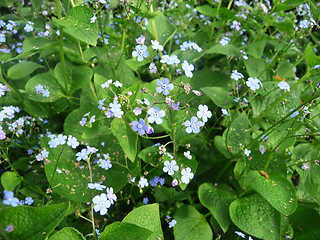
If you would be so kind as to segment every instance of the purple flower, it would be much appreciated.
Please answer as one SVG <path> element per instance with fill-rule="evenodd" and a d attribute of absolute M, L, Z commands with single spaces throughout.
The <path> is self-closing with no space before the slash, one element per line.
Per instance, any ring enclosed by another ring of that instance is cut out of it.
<path fill-rule="evenodd" d="M 137 57 L 138 62 L 143 61 L 143 58 L 147 58 L 149 56 L 148 51 L 148 49 L 146 45 L 138 45 L 135 47 L 136 51 L 133 51 L 132 54 L 133 57 Z"/>
<path fill-rule="evenodd" d="M 171 83 L 169 83 L 169 79 L 167 78 L 162 79 L 164 80 L 158 79 L 157 81 L 157 85 L 160 86 L 156 88 L 156 91 L 159 93 L 164 92 L 162 93 L 166 96 L 169 95 L 169 91 L 173 90 L 174 89 L 174 85 Z"/>
<path fill-rule="evenodd" d="M 191 132 L 195 133 L 199 133 L 200 132 L 200 128 L 203 124 L 200 120 L 199 122 L 197 117 L 192 117 L 190 122 L 188 119 L 185 123 L 185 126 L 187 126 L 186 131 L 187 133 L 191 133 Z"/>
<path fill-rule="evenodd" d="M 145 41 L 145 36 L 141 35 L 140 37 L 136 39 L 136 43 L 140 45 L 143 45 Z"/>
<path fill-rule="evenodd" d="M 141 118 L 140 117 L 139 122 L 135 121 L 134 121 L 131 123 L 133 131 L 137 131 L 139 134 L 139 135 L 143 135 L 147 132 L 149 128 L 148 127 L 145 123 L 145 121 Z"/>

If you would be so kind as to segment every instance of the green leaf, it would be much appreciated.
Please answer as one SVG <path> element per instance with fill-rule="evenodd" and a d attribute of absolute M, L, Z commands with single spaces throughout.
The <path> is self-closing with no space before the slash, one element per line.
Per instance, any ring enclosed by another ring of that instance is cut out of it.
<path fill-rule="evenodd" d="M 247 50 L 246 48 L 246 53 L 249 55 L 253 56 L 254 58 L 258 58 L 260 59 L 264 51 L 265 45 L 266 47 L 267 40 L 262 40 L 258 41 L 253 44 L 248 45 Z"/>
<path fill-rule="evenodd" d="M 204 5 L 196 7 L 196 10 L 200 13 L 210 17 L 215 18 L 217 13 L 217 10 L 208 5 Z"/>
<path fill-rule="evenodd" d="M 67 82 L 68 88 L 72 90 L 73 92 L 83 87 L 87 84 L 88 84 L 92 77 L 93 72 L 92 69 L 86 66 L 77 66 L 68 62 L 66 62 L 66 66 Z M 56 66 L 54 70 L 55 76 L 58 82 L 63 89 L 65 89 L 64 77 L 63 75 L 62 64 L 61 62 L 56 65 Z"/>
<path fill-rule="evenodd" d="M 281 213 L 285 215 L 289 215 L 293 213 L 297 207 L 297 197 L 295 189 L 291 182 L 284 176 L 280 173 L 276 172 L 272 172 L 269 174 L 269 178 L 264 177 L 257 171 L 251 171 L 247 176 L 248 181 L 254 190 L 264 197 L 271 205 Z"/>
<path fill-rule="evenodd" d="M 90 23 L 90 20 L 94 15 L 91 10 L 87 7 L 83 6 L 79 6 L 77 7 L 71 8 L 66 18 L 61 20 L 54 18 L 53 17 L 53 22 L 63 27 L 65 32 L 78 39 L 91 45 L 96 46 L 99 31 L 98 28 L 97 23 Z"/>
<path fill-rule="evenodd" d="M 10 68 L 9 69 L 7 74 L 10 79 L 18 79 L 25 78 L 36 70 L 40 68 L 43 68 L 43 66 L 37 63 L 33 62 L 21 62 L 14 65 Z"/>
<path fill-rule="evenodd" d="M 134 224 L 121 222 L 115 222 L 110 225 L 109 224 L 101 234 L 99 238 L 99 240 L 117 240 L 121 239 L 132 240 L 149 240 L 153 233 L 149 230 L 138 226 Z"/>
<path fill-rule="evenodd" d="M 232 107 L 234 102 L 233 99 L 233 97 L 229 95 L 229 91 L 224 88 L 220 87 L 207 87 L 199 89 L 203 92 L 219 107 L 227 109 Z"/>
<path fill-rule="evenodd" d="M 223 184 L 216 187 L 213 185 L 208 183 L 204 183 L 200 185 L 198 192 L 199 198 L 202 205 L 209 209 L 212 214 L 219 224 L 224 232 L 227 231 L 231 221 L 229 214 L 229 204 L 236 199 L 236 195 L 234 191 L 230 186 Z"/>
<path fill-rule="evenodd" d="M 9 233 L 10 239 L 21 240 L 34 240 L 45 239 L 55 228 L 61 221 L 64 217 L 70 207 L 70 203 L 65 203 L 61 204 L 46 206 L 36 207 L 24 206 L 20 206 L 13 208 L 7 208 L 0 212 L 0 225 L 2 229 L 5 229 L 8 225 L 12 224 L 15 228 L 13 232 Z"/>
<path fill-rule="evenodd" d="M 148 26 L 147 24 L 147 29 L 154 39 L 159 41 L 160 45 L 163 45 L 163 48 L 167 42 L 172 38 L 176 30 L 176 28 L 172 25 L 170 24 L 166 18 L 163 13 L 159 13 L 154 19 L 150 19 L 149 22 Z"/>
<path fill-rule="evenodd" d="M 85 240 L 85 239 L 81 233 L 79 231 L 74 228 L 68 227 L 66 227 L 61 230 L 57 232 L 48 239 L 51 240 L 81 240 Z"/>
<path fill-rule="evenodd" d="M 57 81 L 53 76 L 48 73 L 43 73 L 45 74 L 39 74 L 33 77 L 27 82 L 26 87 L 25 87 L 28 98 L 31 100 L 39 102 L 53 102 L 64 96 L 59 85 Z M 50 96 L 48 97 L 44 97 L 41 93 L 37 94 L 35 87 L 39 84 L 43 85 L 45 89 L 46 89 L 50 92 Z"/>
<path fill-rule="evenodd" d="M 313 47 L 312 43 L 309 43 L 306 48 L 304 52 L 305 57 L 307 64 L 307 65 L 309 68 L 313 68 L 316 65 L 320 65 L 320 57 L 315 54 L 314 51 L 314 45 Z"/>
<path fill-rule="evenodd" d="M 21 178 L 17 176 L 14 172 L 7 171 L 1 175 L 1 183 L 4 189 L 8 191 L 13 191 L 17 185 L 19 185 L 22 180 Z"/>
<path fill-rule="evenodd" d="M 267 79 L 267 71 L 264 70 L 267 68 L 267 65 L 264 60 L 259 58 L 249 57 L 245 62 L 244 60 L 245 66 L 246 68 L 250 77 L 255 77 L 261 80 L 266 81 Z"/>
<path fill-rule="evenodd" d="M 174 218 L 177 222 L 174 228 L 174 234 L 175 240 L 192 240 L 196 239 L 207 240 L 213 240 L 213 234 L 211 229 L 204 216 L 197 211 L 193 206 L 189 205 L 182 205 L 177 211 Z"/>
<path fill-rule="evenodd" d="M 129 128 L 126 123 L 124 119 L 117 118 L 113 120 L 111 125 L 111 129 L 113 133 L 117 138 L 123 150 L 128 157 L 132 162 L 134 162 L 137 152 L 137 146 L 138 136 L 130 129 Z"/>
<path fill-rule="evenodd" d="M 251 139 L 250 130 L 250 123 L 245 112 L 243 112 L 233 121 L 232 122 L 229 128 L 228 134 L 227 137 L 227 142 L 228 148 L 230 144 L 232 148 L 232 152 L 235 153 L 239 152 L 241 149 L 239 145 L 241 143 L 242 145 L 246 145 Z"/>
<path fill-rule="evenodd" d="M 239 49 L 231 44 L 229 44 L 225 46 L 223 46 L 219 43 L 210 48 L 206 53 L 207 54 L 221 54 L 230 56 L 239 57 L 240 57 L 240 49 Z"/>
<path fill-rule="evenodd" d="M 127 223 L 131 223 L 143 228 L 150 230 L 152 232 L 152 236 L 148 239 L 155 239 L 153 240 L 163 239 L 163 233 L 162 233 L 160 217 L 159 212 L 159 205 L 157 204 L 150 204 L 148 205 L 142 206 L 133 210 L 124 218 L 122 222 Z"/>
<path fill-rule="evenodd" d="M 280 224 L 281 226 L 280 217 L 281 219 L 280 213 L 269 204 L 263 197 L 258 194 L 255 194 L 248 197 L 245 197 L 238 199 L 231 203 L 229 210 L 231 219 L 234 224 L 243 231 L 255 237 L 263 239 L 278 240 L 280 239 Z"/>

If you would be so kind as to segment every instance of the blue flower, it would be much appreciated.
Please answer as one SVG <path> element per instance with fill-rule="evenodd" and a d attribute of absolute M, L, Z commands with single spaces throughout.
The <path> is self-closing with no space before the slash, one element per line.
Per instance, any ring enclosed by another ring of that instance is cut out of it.
<path fill-rule="evenodd" d="M 229 116 L 228 110 L 226 109 L 221 109 L 222 114 L 228 116 Z"/>
<path fill-rule="evenodd" d="M 107 187 L 99 183 L 88 183 L 88 188 L 91 189 L 95 189 L 101 191 Z"/>
<path fill-rule="evenodd" d="M 163 122 L 162 117 L 166 116 L 165 115 L 165 111 L 163 110 L 158 109 L 160 108 L 155 107 L 154 108 L 150 108 L 147 113 L 149 114 L 148 121 L 149 123 L 153 123 L 156 122 L 156 124 L 161 124 Z"/>
<path fill-rule="evenodd" d="M 170 228 L 174 227 L 177 222 L 177 221 L 173 219 L 173 220 L 169 222 L 169 228 Z"/>
<path fill-rule="evenodd" d="M 77 156 L 76 160 L 78 161 L 82 160 L 86 160 L 88 157 L 89 152 L 88 150 L 84 148 L 84 149 L 81 150 L 81 152 L 76 153 L 76 158 Z"/>
<path fill-rule="evenodd" d="M 104 193 L 100 194 L 102 195 L 96 195 L 92 200 L 93 203 L 95 204 L 94 207 L 95 212 L 100 212 L 100 215 L 105 215 L 107 213 L 108 209 L 111 205 L 110 201 L 107 199 L 107 195 Z"/>
<path fill-rule="evenodd" d="M 5 194 L 3 202 L 3 204 L 7 205 L 11 205 L 13 207 L 17 207 L 19 202 L 19 199 L 14 197 L 14 193 L 11 191 L 4 190 L 4 194 Z"/>
<path fill-rule="evenodd" d="M 199 133 L 200 132 L 200 128 L 203 124 L 200 120 L 199 122 L 197 117 L 192 117 L 190 122 L 188 119 L 185 123 L 185 126 L 187 126 L 186 131 L 187 133 L 191 133 L 191 132 L 195 133 Z"/>
<path fill-rule="evenodd" d="M 238 81 L 239 79 L 243 79 L 245 77 L 243 75 L 236 70 L 233 70 L 231 75 L 231 79 L 235 79 L 233 80 Z"/>
<path fill-rule="evenodd" d="M 139 61 L 143 61 L 143 58 L 147 58 L 149 56 L 148 51 L 148 49 L 146 45 L 138 45 L 135 47 L 136 51 L 133 51 L 132 54 L 133 57 L 137 57 L 138 62 Z"/>
<path fill-rule="evenodd" d="M 169 95 L 169 91 L 173 90 L 174 89 L 174 85 L 171 83 L 169 83 L 169 79 L 167 78 L 162 79 L 164 80 L 158 79 L 157 81 L 157 85 L 160 86 L 156 88 L 156 91 L 159 93 L 164 92 L 162 93 L 166 96 Z"/>
<path fill-rule="evenodd" d="M 141 118 L 140 117 L 139 122 L 135 121 L 134 121 L 131 123 L 133 131 L 137 131 L 139 134 L 139 135 L 143 135 L 147 132 L 149 128 L 148 127 L 145 123 L 145 121 Z"/>
<path fill-rule="evenodd" d="M 234 232 L 239 236 L 243 238 L 245 238 L 245 234 L 241 232 L 237 231 Z"/>
<path fill-rule="evenodd" d="M 172 162 L 166 161 L 164 163 L 163 172 L 168 172 L 168 175 L 172 176 L 174 173 L 174 172 L 179 170 L 179 166 L 177 165 L 175 160 L 170 161 Z"/>
<path fill-rule="evenodd" d="M 72 147 L 74 150 L 78 145 L 79 147 L 79 143 L 76 138 L 70 135 L 69 134 L 68 139 L 67 145 Z"/>
<path fill-rule="evenodd" d="M 205 105 L 200 104 L 198 107 L 199 111 L 197 112 L 197 116 L 200 120 L 201 117 L 203 122 L 207 122 L 209 117 L 210 118 L 212 117 L 212 113 L 209 109 L 208 111 L 208 107 Z"/>
<path fill-rule="evenodd" d="M 309 27 L 310 23 L 311 22 L 307 20 L 304 20 L 300 21 L 300 25 L 299 23 L 300 28 L 304 28 L 307 29 Z"/>
<path fill-rule="evenodd" d="M 165 63 L 169 65 L 178 64 L 180 63 L 180 61 L 176 55 L 170 55 L 172 56 L 167 55 L 163 55 L 160 61 L 161 63 Z"/>
<path fill-rule="evenodd" d="M 223 37 L 220 41 L 219 43 L 223 46 L 227 45 L 229 43 L 230 39 L 227 37 Z"/>
<path fill-rule="evenodd" d="M 246 80 L 246 85 L 253 91 L 255 91 L 259 89 L 260 88 L 260 84 L 262 88 L 263 86 L 260 80 L 256 78 L 249 77 L 248 80 L 247 82 Z"/>
<path fill-rule="evenodd" d="M 25 200 L 25 204 L 30 205 L 35 201 L 31 198 L 33 197 L 26 197 Z"/>
<path fill-rule="evenodd" d="M 143 197 L 143 203 L 146 205 L 148 205 L 149 200 L 146 196 L 144 199 Z"/>
<path fill-rule="evenodd" d="M 279 82 L 277 86 L 282 90 L 286 91 L 290 91 L 290 85 L 284 81 L 280 81 L 282 82 Z"/>

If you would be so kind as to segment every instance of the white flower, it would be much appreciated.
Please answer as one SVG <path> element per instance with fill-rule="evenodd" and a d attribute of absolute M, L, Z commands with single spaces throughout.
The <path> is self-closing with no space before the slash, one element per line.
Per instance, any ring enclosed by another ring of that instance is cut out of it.
<path fill-rule="evenodd" d="M 260 80 L 256 78 L 249 77 L 248 80 L 247 82 L 246 80 L 246 85 L 253 91 L 255 91 L 259 89 L 260 88 L 260 84 L 262 88 L 263 86 Z"/>
<path fill-rule="evenodd" d="M 200 104 L 198 107 L 199 111 L 197 112 L 197 116 L 198 118 L 202 118 L 203 123 L 204 122 L 206 122 L 209 120 L 207 119 L 212 117 L 212 113 L 209 109 L 208 111 L 208 107 L 205 105 Z"/>
<path fill-rule="evenodd" d="M 185 59 L 182 65 L 182 69 L 185 71 L 185 75 L 190 78 L 192 78 L 193 74 L 192 71 L 194 70 L 194 66 L 192 64 L 188 64 L 188 63 Z"/>
<path fill-rule="evenodd" d="M 251 150 L 245 149 L 244 153 L 248 158 L 251 152 Z"/>
<path fill-rule="evenodd" d="M 159 44 L 160 43 L 156 40 L 151 40 L 152 46 L 153 49 L 156 50 L 163 51 L 163 46 Z"/>
<path fill-rule="evenodd" d="M 188 184 L 190 181 L 190 180 L 194 178 L 194 174 L 191 172 L 191 168 L 190 167 L 186 167 L 188 168 L 182 170 L 181 172 L 182 176 L 181 179 L 182 183 Z"/>
<path fill-rule="evenodd" d="M 142 188 L 147 187 L 149 184 L 147 179 L 143 177 L 141 177 L 139 181 L 139 186 Z"/>
<path fill-rule="evenodd" d="M 184 155 L 187 159 L 191 160 L 192 158 L 191 153 L 190 155 L 190 151 L 186 151 L 188 152 L 184 152 Z"/>
<path fill-rule="evenodd" d="M 122 87 L 122 83 L 121 83 L 118 81 L 117 81 L 113 83 L 116 87 Z"/>
<path fill-rule="evenodd" d="M 280 81 L 282 82 L 279 82 L 277 86 L 282 90 L 286 91 L 290 91 L 290 85 L 284 81 Z"/>

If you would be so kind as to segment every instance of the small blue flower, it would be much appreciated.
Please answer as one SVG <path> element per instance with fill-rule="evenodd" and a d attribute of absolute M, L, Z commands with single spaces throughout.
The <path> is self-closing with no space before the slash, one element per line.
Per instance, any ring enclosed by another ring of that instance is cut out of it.
<path fill-rule="evenodd" d="M 259 89 L 261 85 L 262 88 L 263 86 L 260 80 L 256 78 L 249 77 L 248 80 L 247 82 L 246 80 L 246 85 L 253 91 L 255 91 Z"/>
<path fill-rule="evenodd" d="M 173 220 L 169 222 L 169 228 L 170 228 L 174 227 L 177 222 L 177 221 L 173 219 Z"/>
<path fill-rule="evenodd" d="M 230 40 L 228 37 L 223 37 L 220 41 L 219 43 L 223 46 L 228 45 L 228 44 Z"/>
<path fill-rule="evenodd" d="M 140 117 L 139 122 L 135 121 L 134 121 L 131 123 L 133 131 L 137 131 L 139 134 L 139 135 L 143 135 L 147 132 L 149 128 L 148 127 L 145 123 L 145 121 L 141 118 Z"/>
<path fill-rule="evenodd" d="M 158 109 L 160 108 L 155 107 L 154 108 L 150 108 L 147 113 L 149 114 L 148 121 L 149 123 L 153 123 L 156 122 L 156 124 L 161 124 L 163 122 L 162 117 L 166 116 L 165 115 L 165 111 L 163 110 Z"/>
<path fill-rule="evenodd" d="M 70 135 L 69 134 L 68 139 L 67 145 L 72 147 L 74 150 L 78 145 L 79 147 L 79 143 L 76 138 Z"/>
<path fill-rule="evenodd" d="M 238 81 L 239 79 L 243 79 L 245 77 L 243 75 L 236 70 L 233 70 L 231 75 L 231 79 L 235 79 L 233 80 Z"/>
<path fill-rule="evenodd" d="M 191 132 L 195 133 L 199 133 L 200 132 L 200 128 L 203 124 L 204 123 L 200 121 L 199 122 L 197 117 L 193 117 L 192 116 L 191 121 L 187 120 L 184 125 L 187 126 L 186 131 L 187 133 L 191 133 Z"/>
<path fill-rule="evenodd" d="M 245 234 L 241 232 L 237 231 L 234 232 L 239 236 L 243 238 L 245 238 Z"/>
<path fill-rule="evenodd" d="M 166 161 L 164 163 L 163 172 L 168 172 L 168 175 L 172 176 L 174 173 L 175 172 L 179 170 L 179 166 L 177 165 L 175 160 L 170 161 L 172 162 Z"/>
<path fill-rule="evenodd" d="M 282 90 L 286 91 L 290 91 L 290 85 L 284 81 L 280 81 L 282 82 L 279 82 L 277 86 Z"/>
<path fill-rule="evenodd" d="M 149 184 L 147 179 L 143 177 L 141 177 L 139 181 L 138 187 L 139 186 L 142 188 L 147 187 Z"/>
<path fill-rule="evenodd" d="M 143 203 L 146 205 L 148 205 L 149 200 L 146 196 L 144 199 L 143 197 Z"/>
<path fill-rule="evenodd" d="M 166 96 L 169 95 L 169 91 L 173 90 L 174 89 L 174 85 L 171 83 L 169 83 L 169 79 L 167 78 L 162 79 L 164 80 L 158 79 L 157 81 L 157 85 L 160 86 L 156 88 L 156 91 L 159 93 L 164 92 L 162 93 Z"/>
<path fill-rule="evenodd" d="M 31 198 L 33 197 L 26 197 L 25 200 L 25 204 L 30 205 L 35 201 Z"/>
<path fill-rule="evenodd" d="M 14 193 L 11 191 L 4 190 L 4 194 L 5 194 L 3 202 L 3 204 L 7 205 L 11 205 L 13 207 L 17 207 L 19 202 L 19 199 L 14 197 Z"/>
<path fill-rule="evenodd" d="M 96 212 L 100 212 L 100 215 L 105 215 L 107 213 L 108 209 L 111 205 L 110 201 L 107 199 L 107 195 L 104 193 L 100 194 L 102 195 L 96 195 L 92 200 L 92 201 L 95 205 L 94 206 L 94 211 Z"/>
<path fill-rule="evenodd" d="M 310 23 L 311 22 L 307 20 L 304 20 L 300 21 L 300 25 L 299 23 L 300 28 L 308 29 L 307 28 L 309 27 Z"/>
<path fill-rule="evenodd" d="M 138 45 L 135 47 L 136 51 L 133 51 L 132 54 L 133 57 L 137 57 L 138 62 L 139 61 L 143 61 L 143 58 L 147 58 L 149 56 L 148 51 L 148 49 L 146 45 Z"/>
<path fill-rule="evenodd" d="M 99 183 L 88 183 L 88 188 L 91 189 L 95 189 L 101 191 L 107 187 Z"/>
<path fill-rule="evenodd" d="M 170 65 L 179 64 L 180 62 L 180 61 L 176 55 L 170 55 L 172 56 L 167 55 L 163 55 L 160 61 L 162 63 L 167 63 L 165 64 Z"/>
<path fill-rule="evenodd" d="M 208 111 L 208 106 L 200 104 L 198 107 L 199 111 L 197 112 L 197 116 L 200 120 L 201 117 L 203 122 L 207 122 L 209 120 L 207 119 L 212 117 L 212 113 L 209 109 Z"/>
<path fill-rule="evenodd" d="M 89 152 L 86 148 L 85 148 L 81 150 L 81 152 L 76 153 L 76 158 L 77 156 L 76 160 L 78 161 L 82 160 L 86 160 L 88 158 Z"/>

